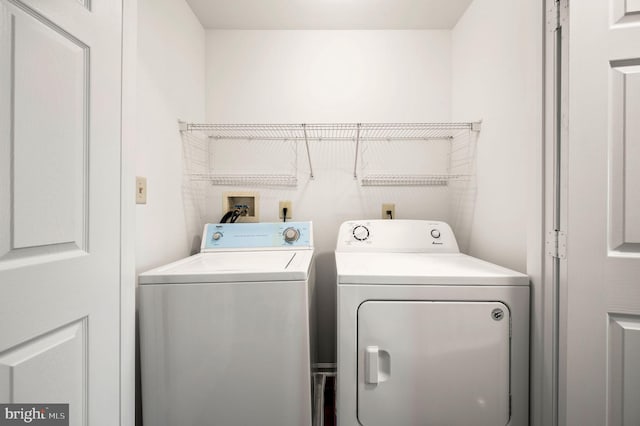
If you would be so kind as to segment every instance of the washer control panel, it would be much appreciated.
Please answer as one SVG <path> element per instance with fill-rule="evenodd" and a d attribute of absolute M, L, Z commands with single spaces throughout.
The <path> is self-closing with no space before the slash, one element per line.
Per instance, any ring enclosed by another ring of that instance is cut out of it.
<path fill-rule="evenodd" d="M 277 222 L 275 223 L 239 223 L 207 224 L 204 228 L 201 252 L 214 251 L 265 250 L 313 248 L 312 222 Z"/>
<path fill-rule="evenodd" d="M 424 252 L 457 253 L 459 250 L 455 236 L 447 223 L 439 221 L 413 220 L 362 220 L 358 221 L 349 221 L 342 224 L 339 231 L 336 251 Z"/>

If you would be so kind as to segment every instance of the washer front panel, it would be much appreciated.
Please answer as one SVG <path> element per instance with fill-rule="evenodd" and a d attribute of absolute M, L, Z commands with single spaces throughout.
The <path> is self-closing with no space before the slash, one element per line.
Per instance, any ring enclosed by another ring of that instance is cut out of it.
<path fill-rule="evenodd" d="M 410 426 L 415 425 L 484 426 L 507 425 L 509 418 L 510 315 L 507 306 L 499 302 L 365 301 L 358 309 L 358 419 L 363 426 Z"/>
<path fill-rule="evenodd" d="M 156 426 L 203 425 L 246 426 L 250 425 L 311 426 L 310 337 L 309 282 L 286 282 L 140 285 L 141 378 L 145 423 Z"/>

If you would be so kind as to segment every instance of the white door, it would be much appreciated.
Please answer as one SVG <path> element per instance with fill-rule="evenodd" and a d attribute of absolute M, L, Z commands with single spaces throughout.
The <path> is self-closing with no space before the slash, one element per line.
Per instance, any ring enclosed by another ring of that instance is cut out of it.
<path fill-rule="evenodd" d="M 561 305 L 561 318 L 566 327 L 560 354 L 567 366 L 560 373 L 560 424 L 579 426 L 635 426 L 640 425 L 640 1 L 636 0 L 571 1 L 569 15 L 569 129 L 567 173 L 568 194 L 567 203 L 567 266 L 566 299 Z"/>
<path fill-rule="evenodd" d="M 358 309 L 358 421 L 365 426 L 412 426 L 435 425 L 464 426 L 470 425 L 481 426 L 508 425 L 510 414 L 510 312 L 507 306 L 498 302 L 365 301 Z"/>
<path fill-rule="evenodd" d="M 120 420 L 119 370 L 120 284 L 120 134 L 121 2 L 110 0 L 0 0 L 0 403 L 69 403 L 70 425 L 117 425 Z"/>

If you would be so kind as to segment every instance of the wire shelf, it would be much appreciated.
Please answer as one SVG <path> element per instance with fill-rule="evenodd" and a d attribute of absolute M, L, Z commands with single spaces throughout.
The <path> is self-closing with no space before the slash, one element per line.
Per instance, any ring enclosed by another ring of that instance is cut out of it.
<path fill-rule="evenodd" d="M 192 173 L 188 175 L 192 181 L 207 181 L 214 185 L 243 186 L 270 186 L 293 187 L 297 186 L 297 177 L 293 175 L 251 174 L 244 174 L 240 175 L 230 174 L 226 175 L 206 173 Z"/>
<path fill-rule="evenodd" d="M 201 132 L 212 138 L 222 139 L 267 140 L 364 140 L 423 140 L 452 138 L 463 132 L 473 130 L 479 130 L 479 123 L 465 122 L 457 123 L 336 123 L 314 124 L 210 124 L 182 123 L 181 131 L 192 132 L 196 131 Z"/>
<path fill-rule="evenodd" d="M 448 140 L 453 148 L 449 160 L 450 172 L 458 172 L 468 160 L 468 156 L 456 151 L 467 149 L 470 132 L 479 132 L 481 122 L 420 123 L 347 123 L 303 124 L 224 124 L 190 123 L 180 122 L 180 129 L 183 134 L 193 134 L 198 133 L 207 137 L 209 141 L 279 141 L 304 142 L 309 169 L 310 179 L 314 177 L 309 141 L 350 141 L 355 143 L 353 174 L 354 178 L 358 178 L 358 165 L 361 142 L 377 142 Z M 297 173 L 292 175 L 270 174 L 223 174 L 219 173 L 190 173 L 191 180 L 206 180 L 215 185 L 251 185 L 296 187 L 297 183 Z M 435 174 L 427 175 L 409 174 L 405 175 L 391 174 L 370 174 L 361 179 L 362 186 L 447 186 L 450 179 L 461 179 L 468 175 L 460 174 Z M 458 141 L 462 141 L 462 148 L 458 147 Z"/>
<path fill-rule="evenodd" d="M 367 175 L 361 178 L 361 186 L 447 186 L 450 180 L 457 179 L 468 179 L 470 175 L 465 175 L 459 174 L 455 175 L 451 174 L 431 175 Z"/>
<path fill-rule="evenodd" d="M 280 124 L 205 124 L 183 123 L 182 130 L 190 132 L 199 131 L 211 138 L 234 140 L 232 139 L 253 140 L 297 140 L 304 139 L 304 131 L 302 125 Z"/>

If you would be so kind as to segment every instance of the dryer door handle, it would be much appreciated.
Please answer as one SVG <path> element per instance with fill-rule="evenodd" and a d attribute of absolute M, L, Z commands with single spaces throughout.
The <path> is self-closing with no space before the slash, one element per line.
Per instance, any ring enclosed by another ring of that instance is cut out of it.
<path fill-rule="evenodd" d="M 365 383 L 370 384 L 378 384 L 379 358 L 379 346 L 367 346 L 365 350 Z"/>

